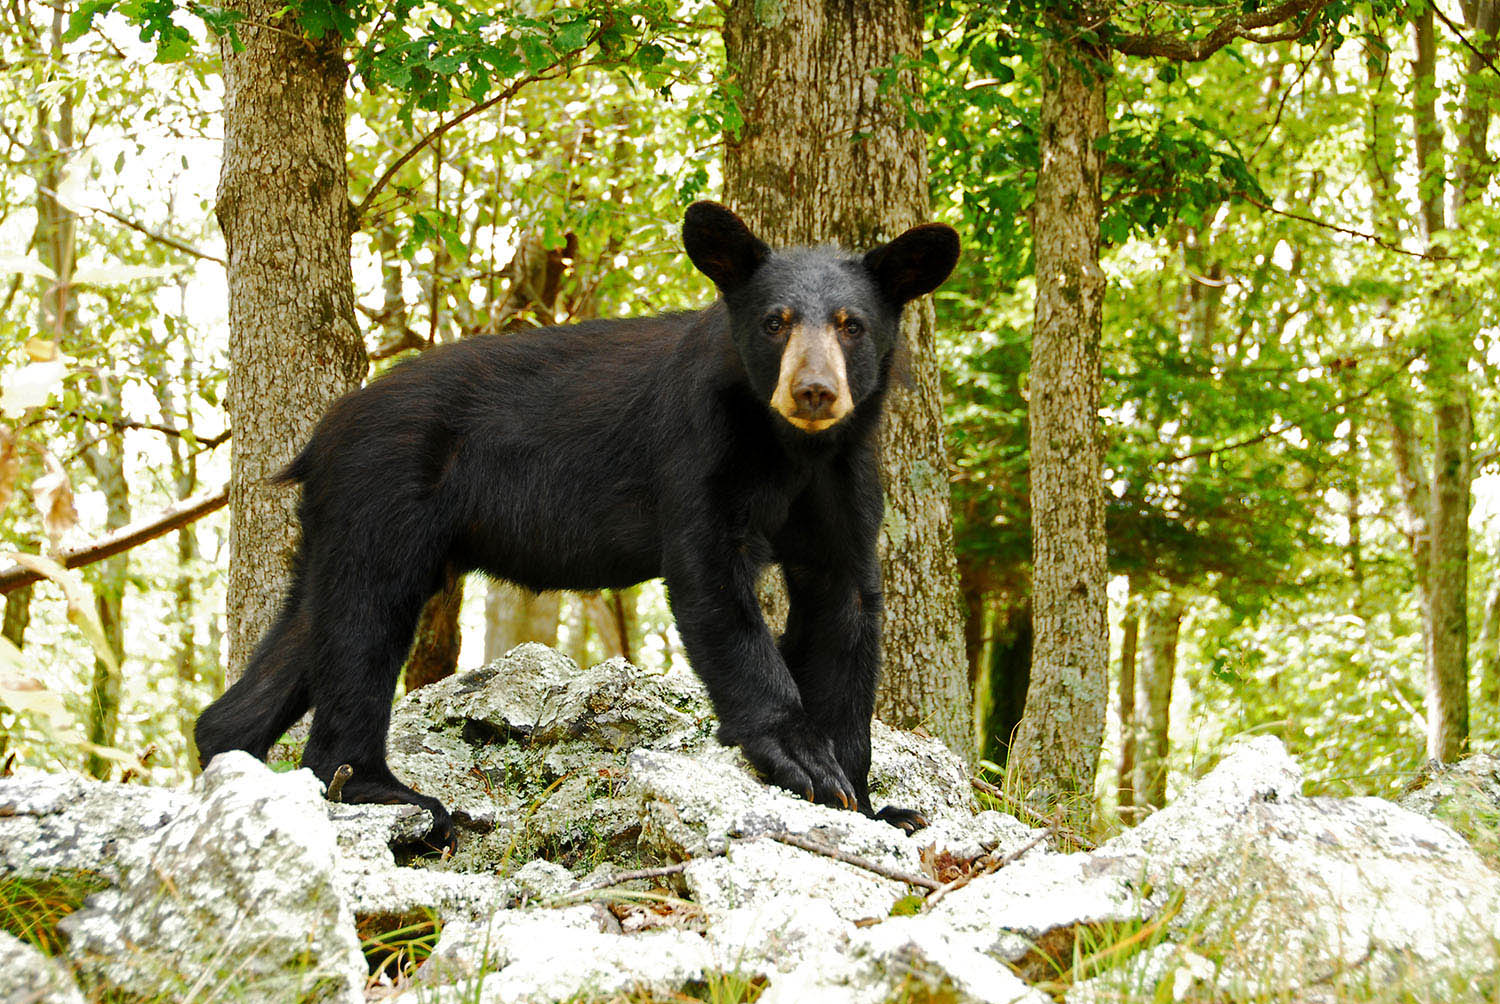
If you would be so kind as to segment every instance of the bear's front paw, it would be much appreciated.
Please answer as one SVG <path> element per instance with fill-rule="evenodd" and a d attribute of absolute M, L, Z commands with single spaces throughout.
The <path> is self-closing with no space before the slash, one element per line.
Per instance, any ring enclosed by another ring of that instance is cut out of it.
<path fill-rule="evenodd" d="M 859 797 L 837 760 L 832 741 L 818 731 L 807 721 L 785 725 L 741 738 L 738 743 L 748 759 L 770 782 L 820 804 L 850 809 L 857 807 Z"/>
<path fill-rule="evenodd" d="M 887 806 L 872 814 L 872 818 L 884 821 L 910 834 L 927 827 L 929 823 L 925 816 L 914 810 L 891 806 Z"/>

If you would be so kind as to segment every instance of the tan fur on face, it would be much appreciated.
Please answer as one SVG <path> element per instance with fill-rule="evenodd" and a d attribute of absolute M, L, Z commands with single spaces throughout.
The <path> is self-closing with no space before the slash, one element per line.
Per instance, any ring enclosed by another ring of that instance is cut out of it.
<path fill-rule="evenodd" d="M 844 357 L 836 329 L 828 324 L 812 328 L 802 323 L 792 325 L 792 330 L 782 354 L 778 383 L 771 399 L 771 406 L 792 424 L 803 431 L 816 432 L 829 428 L 845 417 L 853 410 Z M 816 419 L 798 417 L 794 390 L 809 379 L 819 379 L 833 388 L 836 398 L 827 417 Z"/>

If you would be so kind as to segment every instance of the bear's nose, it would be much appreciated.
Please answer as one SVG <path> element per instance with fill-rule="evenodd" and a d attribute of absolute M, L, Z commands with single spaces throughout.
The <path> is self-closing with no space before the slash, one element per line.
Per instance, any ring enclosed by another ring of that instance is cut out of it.
<path fill-rule="evenodd" d="M 820 382 L 811 382 L 798 387 L 794 394 L 797 418 L 820 419 L 828 416 L 838 396 L 832 387 Z"/>

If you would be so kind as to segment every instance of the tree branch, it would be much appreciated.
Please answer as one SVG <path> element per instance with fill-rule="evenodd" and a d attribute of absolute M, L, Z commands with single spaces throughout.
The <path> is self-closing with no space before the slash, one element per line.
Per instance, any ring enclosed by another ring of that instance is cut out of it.
<path fill-rule="evenodd" d="M 799 849 L 830 858 L 873 873 L 885 878 L 933 891 L 941 888 L 941 883 L 925 875 L 918 875 L 891 868 L 872 860 L 848 853 L 840 849 L 787 832 L 767 833 L 770 839 Z"/>
<path fill-rule="evenodd" d="M 1441 21 L 1459 41 L 1467 49 L 1488 68 L 1493 72 L 1500 76 L 1500 69 L 1493 60 L 1472 43 L 1459 28 L 1434 2 L 1431 8 L 1437 19 Z"/>
<path fill-rule="evenodd" d="M 1106 43 L 1114 50 L 1127 55 L 1164 58 L 1184 62 L 1201 62 L 1237 38 L 1246 38 L 1259 44 L 1295 39 L 1305 34 L 1329 0 L 1289 0 L 1263 10 L 1231 15 L 1217 25 L 1206 35 L 1196 40 L 1184 39 L 1173 35 L 1144 33 L 1136 34 L 1106 35 Z M 1255 29 L 1273 28 L 1295 19 L 1295 27 L 1282 32 L 1266 35 L 1253 35 Z"/>
<path fill-rule="evenodd" d="M 223 507 L 228 501 L 228 485 L 215 491 L 190 498 L 170 506 L 152 519 L 127 525 L 90 543 L 56 551 L 51 557 L 67 568 L 77 568 L 108 558 L 173 531 L 178 530 Z M 20 587 L 40 580 L 42 576 L 18 564 L 0 570 L 0 594 L 8 593 Z"/>
<path fill-rule="evenodd" d="M 392 163 L 374 183 L 354 210 L 356 220 L 362 219 L 375 198 L 391 180 L 397 172 L 426 147 L 451 129 L 472 117 L 512 97 L 528 84 L 556 77 L 558 73 L 530 74 L 519 78 L 493 96 L 472 106 L 456 116 L 443 122 L 426 134 Z"/>
<path fill-rule="evenodd" d="M 1238 192 L 1237 197 L 1263 211 L 1370 242 L 1388 251 L 1428 260 L 1438 260 L 1444 256 L 1432 253 L 1412 250 L 1390 242 L 1374 234 L 1345 227 L 1312 217 L 1280 209 L 1261 201 L 1246 193 Z"/>

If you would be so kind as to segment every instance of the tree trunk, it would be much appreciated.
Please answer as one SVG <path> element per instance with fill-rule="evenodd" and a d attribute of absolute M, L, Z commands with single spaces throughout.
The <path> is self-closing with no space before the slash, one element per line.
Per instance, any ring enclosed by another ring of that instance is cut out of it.
<path fill-rule="evenodd" d="M 97 564 L 93 572 L 96 609 L 105 640 L 115 658 L 113 667 L 104 658 L 96 658 L 89 694 L 87 734 L 90 742 L 110 748 L 116 745 L 120 706 L 123 695 L 124 633 L 123 601 L 128 581 L 130 554 L 125 552 Z M 107 531 L 117 529 L 130 523 L 131 508 L 124 466 L 123 434 L 115 434 L 85 452 L 85 458 L 105 498 Z M 113 761 L 91 753 L 86 768 L 93 777 L 106 778 L 114 766 Z M 111 377 L 105 376 L 105 397 L 110 401 L 110 413 L 120 414 L 118 388 Z"/>
<path fill-rule="evenodd" d="M 1136 661 L 1140 622 L 1139 605 L 1132 587 L 1123 622 L 1118 689 L 1121 748 L 1117 774 L 1117 802 L 1120 818 L 1128 823 L 1135 820 L 1135 780 L 1138 719 L 1135 700 L 1136 690 Z"/>
<path fill-rule="evenodd" d="M 1491 720 L 1500 720 L 1500 570 L 1493 574 L 1492 582 L 1486 602 L 1477 654 L 1480 675 L 1479 702 L 1482 716 L 1486 716 Z"/>
<path fill-rule="evenodd" d="M 555 592 L 536 594 L 505 582 L 491 582 L 486 597 L 486 625 L 484 661 L 490 663 L 521 643 L 536 642 L 550 646 L 557 644 L 562 594 Z"/>
<path fill-rule="evenodd" d="M 225 132 L 217 211 L 228 257 L 230 356 L 228 407 L 232 427 L 230 561 L 228 583 L 229 661 L 226 676 L 236 679 L 279 605 L 297 535 L 295 490 L 268 482 L 306 442 L 315 423 L 334 400 L 362 382 L 368 363 L 355 319 L 350 259 L 351 216 L 345 161 L 345 86 L 347 70 L 336 33 L 310 40 L 276 0 L 237 0 L 239 52 L 222 39 Z"/>
<path fill-rule="evenodd" d="M 462 604 L 464 581 L 462 577 L 450 576 L 444 588 L 433 595 L 423 608 L 404 669 L 405 689 L 407 693 L 451 676 L 457 665 L 462 641 L 459 626 L 459 616 Z"/>
<path fill-rule="evenodd" d="M 1469 735 L 1468 680 L 1468 523 L 1472 475 L 1470 456 L 1471 440 L 1468 366 L 1473 337 L 1458 293 L 1451 285 L 1442 289 L 1433 303 L 1441 316 L 1430 317 L 1427 383 L 1431 399 L 1433 452 L 1428 515 L 1429 546 L 1426 580 L 1427 756 L 1445 763 L 1457 759 L 1467 746 Z M 1433 11 L 1429 5 L 1415 17 L 1416 55 L 1413 107 L 1421 228 L 1431 255 L 1443 256 L 1445 164 L 1442 130 L 1436 114 L 1435 35 Z M 1467 205 L 1485 171 L 1490 87 L 1479 52 L 1470 54 L 1450 204 L 1453 226 L 1465 226 Z M 1494 1 L 1464 4 L 1464 13 L 1479 42 L 1493 54 L 1500 7 Z"/>
<path fill-rule="evenodd" d="M 855 249 L 869 248 L 928 218 L 926 137 L 907 126 L 901 90 L 917 86 L 911 74 L 902 73 L 888 93 L 879 89 L 887 69 L 918 57 L 923 45 L 919 3 L 880 0 L 847 3 L 789 0 L 775 5 L 740 3 L 729 6 L 725 28 L 726 51 L 742 95 L 743 131 L 727 139 L 724 197 L 772 245 L 831 241 Z M 892 388 L 880 445 L 886 512 L 881 538 L 885 609 L 883 633 L 883 669 L 876 714 L 893 725 L 925 728 L 967 759 L 972 757 L 972 714 L 959 601 L 931 302 L 924 300 L 909 307 L 903 328 L 909 383 Z"/>
<path fill-rule="evenodd" d="M 1105 278 L 1099 264 L 1101 140 L 1105 135 L 1106 56 L 1083 42 L 1058 39 L 1046 43 L 1043 56 L 1039 170 L 1033 224 L 1036 265 L 1036 294 L 1030 373 L 1030 493 L 1033 518 L 1033 617 L 1035 640 L 1027 705 L 1011 754 L 1023 792 L 1043 806 L 1058 797 L 1089 796 L 1097 767 L 1107 704 L 1108 639 L 1101 436 L 1098 413 L 1101 378 L 1100 345 Z"/>
<path fill-rule="evenodd" d="M 1153 598 L 1146 611 L 1144 658 L 1137 680 L 1136 710 L 1139 717 L 1135 803 L 1141 806 L 1163 807 L 1165 800 L 1169 747 L 1170 704 L 1176 669 L 1176 651 L 1184 605 L 1175 595 L 1168 593 Z"/>

